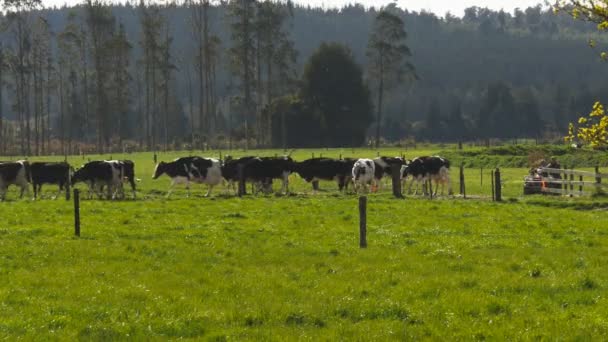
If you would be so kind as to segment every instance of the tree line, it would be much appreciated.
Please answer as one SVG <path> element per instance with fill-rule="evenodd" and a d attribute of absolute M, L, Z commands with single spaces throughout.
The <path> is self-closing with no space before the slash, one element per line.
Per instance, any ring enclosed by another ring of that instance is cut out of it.
<path fill-rule="evenodd" d="M 0 49 L 0 152 L 27 155 L 88 151 L 143 150 L 240 146 L 245 147 L 357 146 L 409 139 L 447 141 L 563 135 L 570 121 L 607 93 L 604 71 L 596 68 L 600 59 L 587 43 L 590 37 L 601 44 L 606 39 L 596 34 L 593 26 L 535 7 L 507 13 L 475 7 L 467 9 L 463 17 L 406 11 L 393 5 L 378 9 L 353 5 L 329 10 L 295 6 L 289 2 L 242 0 L 213 3 L 208 0 L 187 0 L 181 3 L 138 2 L 116 5 L 90 0 L 69 8 L 43 8 L 39 0 L 5 0 Z"/>

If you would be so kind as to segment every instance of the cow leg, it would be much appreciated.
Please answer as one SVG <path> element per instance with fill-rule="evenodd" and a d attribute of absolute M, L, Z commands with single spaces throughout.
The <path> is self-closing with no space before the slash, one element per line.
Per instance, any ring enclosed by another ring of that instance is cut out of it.
<path fill-rule="evenodd" d="M 187 197 L 188 199 L 190 196 L 190 181 L 188 178 L 186 181 Z"/>
<path fill-rule="evenodd" d="M 212 185 L 208 185 L 208 190 L 205 196 L 205 197 L 209 197 L 211 194 L 212 190 L 214 186 Z"/>
<path fill-rule="evenodd" d="M 56 194 L 53 198 L 53 200 L 55 200 L 60 196 L 64 189 L 64 184 L 62 183 L 60 183 L 58 188 L 58 192 Z"/>
<path fill-rule="evenodd" d="M 413 184 L 415 180 L 415 177 L 412 177 L 412 181 L 411 179 L 408 189 L 408 194 L 411 194 Z"/>
<path fill-rule="evenodd" d="M 284 174 L 283 177 L 283 192 L 284 194 L 288 194 L 289 188 L 289 174 Z"/>
<path fill-rule="evenodd" d="M 130 178 L 129 181 L 131 185 L 132 190 L 133 198 L 136 199 L 136 184 L 134 178 Z"/>
<path fill-rule="evenodd" d="M 176 182 L 176 178 L 172 179 L 168 192 L 166 196 L 166 198 L 169 198 L 172 192 Z"/>

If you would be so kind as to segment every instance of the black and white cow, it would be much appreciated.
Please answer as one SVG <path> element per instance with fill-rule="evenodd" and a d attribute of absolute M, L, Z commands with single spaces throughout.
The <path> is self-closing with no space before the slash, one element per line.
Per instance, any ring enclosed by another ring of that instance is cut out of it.
<path fill-rule="evenodd" d="M 359 191 L 362 187 L 365 193 L 369 191 L 369 185 L 374 183 L 375 179 L 375 164 L 373 160 L 369 159 L 358 159 L 354 164 L 352 171 L 353 182 L 355 186 L 355 191 Z"/>
<path fill-rule="evenodd" d="M 75 171 L 71 179 L 71 183 L 75 184 L 79 182 L 86 182 L 89 188 L 89 197 L 90 199 L 95 191 L 101 199 L 101 192 L 105 186 L 107 189 L 107 199 L 115 199 L 117 195 L 122 189 L 123 171 L 122 166 L 114 161 L 91 161 Z"/>
<path fill-rule="evenodd" d="M 172 162 L 161 162 L 156 166 L 153 179 L 158 179 L 161 175 L 166 174 L 172 179 L 171 185 L 167 195 L 168 198 L 171 194 L 175 185 L 181 183 L 185 183 L 187 190 L 187 196 L 190 195 L 190 182 L 208 184 L 208 190 L 205 196 L 209 196 L 214 186 L 218 185 L 222 180 L 222 170 L 219 160 L 210 158 L 192 157 L 185 157 L 176 159 Z"/>
<path fill-rule="evenodd" d="M 232 189 L 236 192 L 235 188 L 235 184 L 238 184 L 239 180 L 238 171 L 239 165 L 243 165 L 243 169 L 247 164 L 253 160 L 260 159 L 254 156 L 247 156 L 235 159 L 230 156 L 226 156 L 223 162 L 222 167 L 222 175 L 224 179 L 228 182 L 228 187 Z"/>
<path fill-rule="evenodd" d="M 392 177 L 392 169 L 393 165 L 397 166 L 400 171 L 401 171 L 403 165 L 405 165 L 405 159 L 398 157 L 378 157 L 373 160 L 375 164 L 375 182 L 379 189 L 382 187 L 382 180 L 385 176 Z"/>
<path fill-rule="evenodd" d="M 402 177 L 405 179 L 410 176 L 412 177 L 408 190 L 410 193 L 413 183 L 417 183 L 415 195 L 416 193 L 417 195 L 420 184 L 424 184 L 428 180 L 434 181 L 436 186 L 435 188 L 434 195 L 436 195 L 438 191 L 438 187 L 441 182 L 442 186 L 442 195 L 444 192 L 444 187 L 447 183 L 450 195 L 452 192 L 449 174 L 450 163 L 447 159 L 437 156 L 425 156 L 413 159 L 412 161 L 402 168 Z"/>
<path fill-rule="evenodd" d="M 347 189 L 349 184 L 352 180 L 351 176 L 353 167 L 355 163 L 355 159 L 347 159 L 341 160 L 326 158 L 315 158 L 296 163 L 295 164 L 295 170 L 305 181 L 309 183 L 322 180 L 337 181 L 340 192 Z"/>
<path fill-rule="evenodd" d="M 59 186 L 58 193 L 53 197 L 54 199 L 69 185 L 70 179 L 70 164 L 63 162 L 56 163 L 52 162 L 33 162 L 31 165 L 31 174 L 34 193 L 34 198 L 37 198 L 38 194 L 41 193 L 43 183 L 44 184 L 55 184 Z"/>
<path fill-rule="evenodd" d="M 131 186 L 133 197 L 136 200 L 136 181 L 141 181 L 135 177 L 135 165 L 133 161 L 129 160 L 110 160 L 106 162 L 112 163 L 114 167 L 120 168 L 122 177 L 119 191 L 121 195 L 121 197 L 125 198 L 123 186 L 123 182 L 128 182 Z"/>
<path fill-rule="evenodd" d="M 6 194 L 10 185 L 15 185 L 21 187 L 20 198 L 23 198 L 24 193 L 29 193 L 29 184 L 31 181 L 31 171 L 29 161 L 18 161 L 16 162 L 8 162 L 0 163 L 0 200 L 5 200 Z"/>
<path fill-rule="evenodd" d="M 223 167 L 222 171 L 224 178 L 230 182 L 238 182 L 238 171 L 239 165 L 242 165 L 245 180 L 254 183 L 258 191 L 262 190 L 268 192 L 272 192 L 272 180 L 277 179 L 282 180 L 282 193 L 288 193 L 289 175 L 295 170 L 295 164 L 291 157 L 285 156 L 283 157 L 246 157 L 235 160 L 226 161 Z"/>

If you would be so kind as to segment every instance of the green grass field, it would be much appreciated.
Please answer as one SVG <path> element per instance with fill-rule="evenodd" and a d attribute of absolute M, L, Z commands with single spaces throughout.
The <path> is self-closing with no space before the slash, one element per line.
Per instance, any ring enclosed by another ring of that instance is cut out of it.
<path fill-rule="evenodd" d="M 291 178 L 292 195 L 235 198 L 221 189 L 210 198 L 203 198 L 200 186 L 190 199 L 180 190 L 169 199 L 164 198 L 170 179 L 150 180 L 154 165 L 150 154 L 112 156 L 135 160 L 141 188 L 139 200 L 114 201 L 82 200 L 82 237 L 73 237 L 73 204 L 64 200 L 18 200 L 14 189 L 0 208 L 0 339 L 163 340 L 167 339 L 238 340 L 382 340 L 426 339 L 437 340 L 531 340 L 535 339 L 602 340 L 608 333 L 605 292 L 608 282 L 605 266 L 608 261 L 607 201 L 603 199 L 521 197 L 521 181 L 526 169 L 504 169 L 506 202 L 497 204 L 484 199 L 441 198 L 432 200 L 415 196 L 396 201 L 387 191 L 369 196 L 368 249 L 358 249 L 357 195 L 337 193 L 335 184 L 323 183 L 320 195 L 310 195 L 310 187 L 295 176 Z M 478 169 L 467 169 L 467 193 L 490 196 L 489 171 L 482 187 Z M 312 151 L 297 151 L 294 156 L 298 161 L 309 157 Z M 430 154 L 434 151 L 407 151 L 406 156 Z M 181 154 L 159 154 L 159 160 L 169 160 Z M 346 151 L 333 150 L 322 152 L 330 157 Z M 82 158 L 70 159 L 73 165 L 82 164 Z M 398 155 L 401 151 L 385 151 L 381 154 Z"/>

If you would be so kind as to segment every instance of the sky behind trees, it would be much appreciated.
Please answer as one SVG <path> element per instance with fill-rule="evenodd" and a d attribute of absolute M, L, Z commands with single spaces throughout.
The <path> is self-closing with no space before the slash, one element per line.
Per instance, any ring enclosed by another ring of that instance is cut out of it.
<path fill-rule="evenodd" d="M 530 6 L 534 6 L 540 3 L 545 3 L 541 0 L 511 0 L 507 1 L 501 0 L 400 0 L 394 1 L 388 0 L 291 0 L 296 3 L 304 5 L 308 5 L 327 8 L 336 7 L 341 7 L 348 4 L 357 2 L 362 4 L 366 7 L 380 7 L 393 2 L 396 2 L 399 7 L 410 10 L 428 10 L 442 16 L 448 11 L 455 15 L 460 16 L 464 15 L 464 9 L 472 6 L 485 7 L 495 10 L 505 9 L 504 10 L 512 13 L 515 8 L 525 8 Z M 83 2 L 79 0 L 44 0 L 43 4 L 48 7 L 56 6 L 59 7 L 64 4 L 72 5 Z M 109 2 L 118 3 L 123 1 L 110 0 Z"/>

